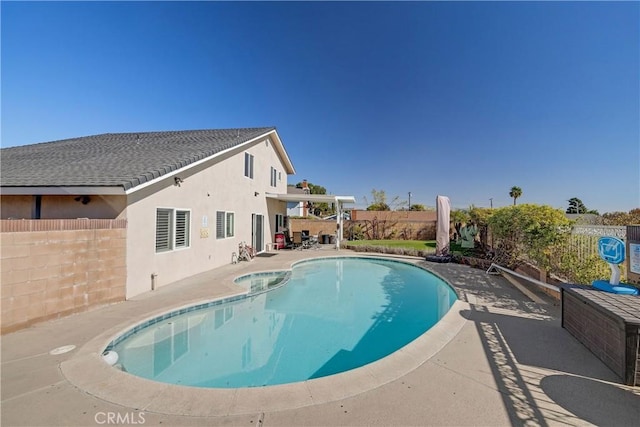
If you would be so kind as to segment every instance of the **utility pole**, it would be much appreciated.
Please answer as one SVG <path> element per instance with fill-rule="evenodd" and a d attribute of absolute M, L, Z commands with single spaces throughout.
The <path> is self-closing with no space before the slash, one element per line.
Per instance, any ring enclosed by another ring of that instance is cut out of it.
<path fill-rule="evenodd" d="M 490 206 L 492 210 L 493 208 L 493 198 L 490 198 Z"/>
<path fill-rule="evenodd" d="M 408 192 L 408 206 L 409 204 L 408 209 L 410 212 L 411 208 L 411 192 Z"/>

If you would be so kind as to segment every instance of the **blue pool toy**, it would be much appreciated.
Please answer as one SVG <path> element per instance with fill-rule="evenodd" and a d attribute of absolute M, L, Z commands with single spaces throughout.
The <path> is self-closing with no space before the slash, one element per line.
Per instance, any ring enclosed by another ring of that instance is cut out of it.
<path fill-rule="evenodd" d="M 629 295 L 639 295 L 640 291 L 635 287 L 624 284 L 620 284 L 620 270 L 618 265 L 624 261 L 625 257 L 625 245 L 622 240 L 614 237 L 605 236 L 600 238 L 598 242 L 598 252 L 601 258 L 609 264 L 612 273 L 610 281 L 602 280 L 597 280 L 592 283 L 592 287 L 606 292 Z"/>
<path fill-rule="evenodd" d="M 621 284 L 615 286 L 611 285 L 608 281 L 602 280 L 597 280 L 592 283 L 592 286 L 597 289 L 607 292 L 619 294 L 632 295 L 638 295 L 640 294 L 638 289 L 632 286 Z"/>

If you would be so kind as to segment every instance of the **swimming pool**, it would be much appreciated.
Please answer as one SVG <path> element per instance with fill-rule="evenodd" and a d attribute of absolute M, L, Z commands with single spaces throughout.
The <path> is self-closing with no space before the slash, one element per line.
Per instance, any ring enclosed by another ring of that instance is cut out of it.
<path fill-rule="evenodd" d="M 248 274 L 238 277 L 233 282 L 249 291 L 250 294 L 255 294 L 270 290 L 276 287 L 286 284 L 290 277 L 291 273 L 290 271 L 269 271 L 265 272 L 255 273 Z"/>
<path fill-rule="evenodd" d="M 455 293 L 445 282 L 425 270 L 403 262 L 371 258 L 338 257 L 299 262 L 293 266 L 287 285 L 229 302 L 199 306 L 164 315 L 153 322 L 138 326 L 112 342 L 108 347 L 120 355 L 119 364 L 129 373 L 161 382 L 202 387 L 226 388 L 263 386 L 296 382 L 330 375 L 359 367 L 389 355 L 427 331 L 447 312 L 456 299 Z"/>

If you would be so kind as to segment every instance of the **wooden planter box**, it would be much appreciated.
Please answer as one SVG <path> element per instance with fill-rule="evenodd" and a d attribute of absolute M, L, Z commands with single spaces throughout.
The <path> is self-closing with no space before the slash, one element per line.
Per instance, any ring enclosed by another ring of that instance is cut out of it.
<path fill-rule="evenodd" d="M 625 385 L 640 386 L 640 296 L 621 295 L 603 292 L 584 285 L 561 285 L 562 315 L 562 327 L 566 329 L 593 353 L 618 376 Z"/>

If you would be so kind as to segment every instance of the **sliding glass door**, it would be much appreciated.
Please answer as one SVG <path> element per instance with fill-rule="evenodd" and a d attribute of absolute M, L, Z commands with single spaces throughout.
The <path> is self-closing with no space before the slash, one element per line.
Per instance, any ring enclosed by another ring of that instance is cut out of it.
<path fill-rule="evenodd" d="M 256 252 L 257 253 L 264 251 L 264 216 L 260 214 L 252 214 L 252 245 Z"/>

